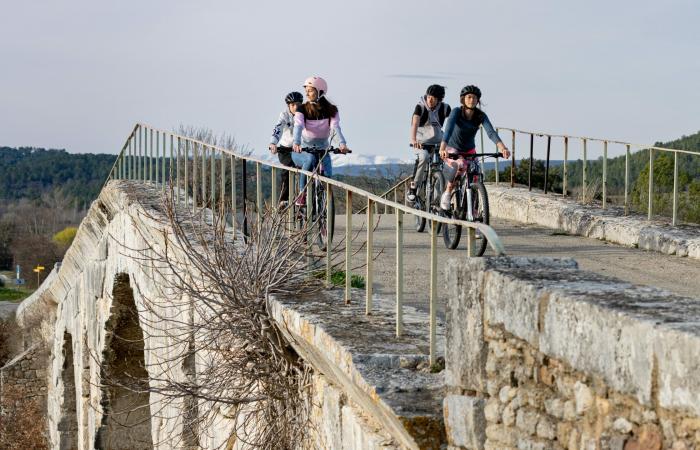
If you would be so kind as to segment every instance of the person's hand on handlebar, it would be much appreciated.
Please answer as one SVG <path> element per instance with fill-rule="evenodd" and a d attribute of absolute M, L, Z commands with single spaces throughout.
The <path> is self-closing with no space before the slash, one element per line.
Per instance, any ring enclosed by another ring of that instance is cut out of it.
<path fill-rule="evenodd" d="M 340 152 L 344 154 L 349 152 L 350 150 L 345 143 L 341 143 L 340 145 L 339 143 L 338 149 Z"/>
<path fill-rule="evenodd" d="M 421 143 L 420 143 L 414 139 L 412 139 L 410 145 L 415 149 L 421 149 L 422 147 Z"/>
<path fill-rule="evenodd" d="M 444 160 L 447 156 L 447 152 L 446 147 L 447 146 L 445 141 L 442 141 L 440 145 L 439 154 L 440 158 Z"/>
<path fill-rule="evenodd" d="M 510 156 L 510 152 L 508 148 L 501 142 L 498 142 L 497 147 L 497 148 L 501 154 L 504 158 L 509 158 Z"/>
<path fill-rule="evenodd" d="M 294 143 L 292 149 L 293 151 L 297 153 L 301 153 L 302 152 L 302 148 L 300 144 L 298 144 Z"/>
<path fill-rule="evenodd" d="M 268 148 L 272 154 L 276 154 L 277 152 L 277 145 L 275 144 L 270 144 Z"/>

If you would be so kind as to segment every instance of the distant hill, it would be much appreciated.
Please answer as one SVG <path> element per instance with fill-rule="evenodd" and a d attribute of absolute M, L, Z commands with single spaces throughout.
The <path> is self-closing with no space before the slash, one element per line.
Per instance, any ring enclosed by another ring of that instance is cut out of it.
<path fill-rule="evenodd" d="M 35 200 L 60 188 L 64 196 L 81 203 L 92 201 L 98 194 L 117 156 L 106 154 L 71 154 L 61 149 L 49 149 L 29 147 L 12 148 L 8 147 L 0 147 L 0 200 L 15 200 L 23 198 Z"/>

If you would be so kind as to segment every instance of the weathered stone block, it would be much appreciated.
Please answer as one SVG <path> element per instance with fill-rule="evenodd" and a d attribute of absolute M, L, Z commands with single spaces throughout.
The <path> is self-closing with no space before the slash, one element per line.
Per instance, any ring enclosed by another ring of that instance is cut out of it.
<path fill-rule="evenodd" d="M 472 397 L 456 395 L 448 395 L 444 400 L 444 409 L 445 425 L 448 442 L 451 445 L 477 450 L 483 449 L 486 438 L 485 432 L 486 428 L 485 407 L 486 403 L 484 399 Z"/>

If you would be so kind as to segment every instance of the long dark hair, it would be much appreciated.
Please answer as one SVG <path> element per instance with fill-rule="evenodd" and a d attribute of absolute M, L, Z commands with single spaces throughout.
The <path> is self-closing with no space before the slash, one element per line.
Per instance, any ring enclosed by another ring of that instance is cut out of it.
<path fill-rule="evenodd" d="M 308 101 L 303 104 L 301 109 L 306 119 L 315 120 L 326 118 L 332 118 L 337 114 L 338 110 L 337 106 L 328 101 L 325 96 L 321 96 L 317 102 L 310 102 Z"/>

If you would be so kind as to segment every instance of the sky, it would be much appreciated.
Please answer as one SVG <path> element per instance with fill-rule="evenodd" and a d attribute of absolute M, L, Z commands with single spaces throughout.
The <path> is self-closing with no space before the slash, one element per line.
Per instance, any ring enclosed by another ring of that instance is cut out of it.
<path fill-rule="evenodd" d="M 523 1 L 372 0 L 283 2 L 279 1 L 168 1 L 160 0 L 104 2 L 63 0 L 25 2 L 0 0 L 0 146 L 62 148 L 74 153 L 117 153 L 136 121 L 169 130 L 186 124 L 233 135 L 238 143 L 263 153 L 287 92 L 300 89 L 306 76 L 321 75 L 329 84 L 328 98 L 339 106 L 344 136 L 355 153 L 407 158 L 410 117 L 417 100 L 432 82 L 447 86 L 446 102 L 456 105 L 460 88 L 467 84 L 477 84 L 483 92 L 484 108 L 494 125 L 557 134 L 582 135 L 644 144 L 670 140 L 700 131 L 700 4 L 697 0 L 564 2 L 539 0 Z M 589 155 L 601 154 L 600 145 L 590 145 Z M 537 139 L 536 156 L 544 152 L 543 140 Z M 611 146 L 610 154 L 619 154 L 624 148 Z M 515 144 L 521 152 L 525 145 L 524 138 Z M 510 135 L 501 135 L 510 147 Z"/>

